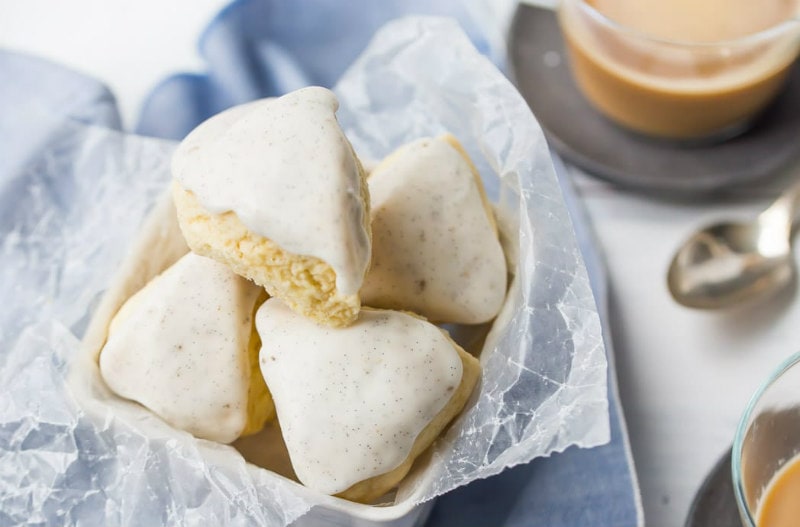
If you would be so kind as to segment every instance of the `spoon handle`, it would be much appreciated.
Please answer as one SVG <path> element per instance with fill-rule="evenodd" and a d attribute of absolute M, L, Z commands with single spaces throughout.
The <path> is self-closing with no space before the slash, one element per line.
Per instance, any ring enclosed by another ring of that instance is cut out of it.
<path fill-rule="evenodd" d="M 794 184 L 781 194 L 781 196 L 767 209 L 758 216 L 758 221 L 760 225 L 778 231 L 788 239 L 791 233 L 794 222 L 797 220 L 797 213 L 800 206 L 800 182 Z"/>

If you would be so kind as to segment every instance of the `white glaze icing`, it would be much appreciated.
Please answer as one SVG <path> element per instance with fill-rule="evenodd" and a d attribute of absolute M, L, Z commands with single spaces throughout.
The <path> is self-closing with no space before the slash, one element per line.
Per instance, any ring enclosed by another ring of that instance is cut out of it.
<path fill-rule="evenodd" d="M 203 123 L 184 140 L 173 157 L 172 172 L 181 185 L 194 193 L 201 205 L 211 213 L 233 212 L 250 230 L 275 242 L 290 253 L 318 257 L 335 270 L 337 289 L 344 294 L 354 294 L 360 289 L 370 258 L 370 239 L 364 224 L 366 212 L 360 197 L 362 184 L 356 158 L 335 117 L 338 103 L 333 93 L 319 86 L 295 91 L 280 98 L 257 101 L 224 112 Z"/>
<path fill-rule="evenodd" d="M 369 180 L 373 239 L 373 262 L 361 291 L 363 305 L 413 311 L 438 322 L 479 323 L 490 320 L 498 313 L 506 294 L 507 270 L 503 251 L 483 200 L 479 185 L 469 163 L 444 137 L 433 139 L 420 139 L 400 148 L 371 172 Z"/>
<path fill-rule="evenodd" d="M 108 339 L 99 357 L 101 374 L 110 389 L 121 396 L 141 403 L 172 425 L 202 438 L 229 444 L 239 436 L 247 422 L 247 405 L 251 371 L 247 350 L 252 330 L 252 311 L 260 288 L 233 273 L 224 265 L 210 259 L 189 253 L 149 283 L 123 306 L 111 323 Z"/>
<path fill-rule="evenodd" d="M 401 312 L 365 309 L 351 327 L 335 329 L 321 326 L 293 312 L 281 301 L 273 298 L 264 303 L 257 312 L 256 325 L 263 342 L 260 358 L 261 370 L 273 396 L 279 420 L 296 475 L 305 485 L 327 494 L 342 492 L 358 482 L 393 470 L 407 458 L 418 435 L 445 406 L 461 382 L 462 364 L 458 353 L 440 329 L 425 321 Z"/>

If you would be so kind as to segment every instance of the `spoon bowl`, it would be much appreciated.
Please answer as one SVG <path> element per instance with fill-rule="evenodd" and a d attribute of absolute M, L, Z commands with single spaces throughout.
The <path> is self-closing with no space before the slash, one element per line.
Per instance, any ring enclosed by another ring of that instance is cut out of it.
<path fill-rule="evenodd" d="M 795 268 L 791 245 L 791 235 L 800 184 L 785 193 L 753 222 L 747 223 L 730 222 L 714 224 L 698 231 L 686 240 L 676 253 L 670 265 L 667 275 L 667 283 L 670 293 L 677 302 L 687 307 L 703 309 L 720 309 L 769 296 L 789 284 L 795 275 Z"/>
<path fill-rule="evenodd" d="M 756 224 L 736 223 L 721 223 L 706 228 L 692 236 L 677 252 L 669 268 L 667 280 L 671 294 L 680 303 L 688 307 L 703 309 L 720 309 L 764 296 L 790 283 L 794 268 L 789 251 L 768 255 L 759 251 L 760 230 Z"/>

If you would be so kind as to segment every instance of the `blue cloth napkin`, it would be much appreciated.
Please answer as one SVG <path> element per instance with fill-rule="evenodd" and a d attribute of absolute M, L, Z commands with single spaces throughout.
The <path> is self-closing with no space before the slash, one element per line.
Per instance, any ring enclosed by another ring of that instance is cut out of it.
<path fill-rule="evenodd" d="M 60 133 L 62 123 L 67 119 L 87 123 L 99 123 L 114 128 L 120 128 L 120 119 L 114 97 L 106 87 L 81 75 L 46 61 L 11 52 L 0 50 L 0 155 L 0 198 L 14 193 L 7 187 L 24 174 L 24 167 L 29 165 L 46 144 L 54 139 L 53 135 Z"/>
<path fill-rule="evenodd" d="M 201 53 L 208 59 L 208 73 L 203 75 L 176 74 L 157 87 L 144 106 L 137 131 L 146 134 L 179 139 L 204 118 L 231 105 L 267 95 L 276 95 L 309 83 L 331 86 L 366 44 L 374 30 L 389 18 L 408 13 L 447 14 L 461 21 L 478 48 L 502 67 L 502 57 L 463 2 L 452 0 L 432 3 L 391 1 L 342 3 L 331 0 L 308 2 L 252 1 L 234 2 L 213 21 L 200 40 Z M 604 526 L 632 527 L 642 524 L 637 487 L 613 371 L 613 356 L 609 356 L 609 403 L 611 442 L 592 449 L 569 448 L 564 452 L 517 467 L 449 493 L 437 501 L 426 526 L 496 526 L 539 525 L 551 527 Z M 2 204 L 13 200 L 18 189 L 26 184 L 26 166 L 43 161 L 36 156 L 63 134 L 72 120 L 119 128 L 119 117 L 111 94 L 100 83 L 44 61 L 8 52 L 0 52 L 0 78 L 15 80 L 0 85 L 0 233 L 2 229 Z M 602 317 L 607 321 L 605 272 L 595 250 L 588 225 L 567 181 L 563 181 Z M 49 119 L 29 120 L 31 106 L 48 109 Z"/>
<path fill-rule="evenodd" d="M 464 2 L 460 0 L 350 0 L 343 2 L 336 0 L 291 1 L 285 0 L 243 0 L 233 2 L 212 21 L 200 38 L 198 48 L 207 65 L 207 74 L 177 73 L 161 83 L 145 101 L 136 130 L 139 134 L 180 140 L 194 127 L 208 117 L 230 106 L 263 97 L 274 96 L 308 85 L 332 86 L 365 47 L 376 30 L 391 19 L 410 14 L 421 14 L 450 16 L 458 20 L 477 48 L 502 67 L 505 56 L 503 34 L 486 28 L 486 11 L 479 8 L 482 2 Z"/>

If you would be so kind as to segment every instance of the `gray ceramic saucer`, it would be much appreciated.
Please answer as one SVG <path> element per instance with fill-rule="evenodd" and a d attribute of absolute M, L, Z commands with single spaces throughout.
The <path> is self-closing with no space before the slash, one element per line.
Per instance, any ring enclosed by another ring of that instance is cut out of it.
<path fill-rule="evenodd" d="M 569 70 L 562 39 L 554 13 L 549 10 L 521 4 L 513 20 L 510 34 L 509 53 L 515 81 L 544 130 L 551 145 L 566 158 L 594 175 L 628 187 L 665 194 L 688 196 L 707 196 L 763 184 L 765 178 L 776 174 L 800 154 L 800 64 L 795 65 L 788 85 L 781 95 L 762 115 L 748 132 L 720 144 L 688 147 L 643 138 L 617 127 L 590 107 L 575 86 Z"/>
<path fill-rule="evenodd" d="M 730 449 L 719 461 L 708 475 L 695 496 L 686 519 L 685 527 L 742 527 L 736 503 L 731 474 L 731 454 Z"/>

